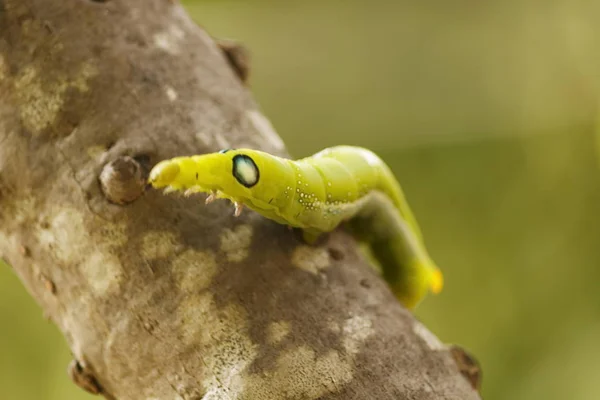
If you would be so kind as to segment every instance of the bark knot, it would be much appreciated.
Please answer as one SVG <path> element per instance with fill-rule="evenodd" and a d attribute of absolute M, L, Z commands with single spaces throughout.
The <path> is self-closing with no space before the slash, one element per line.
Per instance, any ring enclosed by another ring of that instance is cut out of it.
<path fill-rule="evenodd" d="M 134 158 L 127 156 L 122 156 L 105 165 L 99 177 L 103 193 L 107 199 L 113 203 L 122 205 L 130 203 L 137 199 L 144 193 L 146 186 L 146 174 L 141 164 Z"/>

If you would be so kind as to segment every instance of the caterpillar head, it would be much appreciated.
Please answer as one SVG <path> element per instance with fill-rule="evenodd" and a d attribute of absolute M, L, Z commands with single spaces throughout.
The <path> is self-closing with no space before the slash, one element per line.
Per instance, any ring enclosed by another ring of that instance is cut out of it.
<path fill-rule="evenodd" d="M 255 198 L 257 186 L 261 180 L 261 169 L 265 156 L 262 152 L 245 149 L 232 150 L 227 149 L 219 152 L 196 156 L 175 158 L 158 163 L 150 172 L 149 181 L 154 188 L 164 188 L 168 191 L 177 191 L 215 193 L 220 197 L 228 198 L 237 201 Z"/>

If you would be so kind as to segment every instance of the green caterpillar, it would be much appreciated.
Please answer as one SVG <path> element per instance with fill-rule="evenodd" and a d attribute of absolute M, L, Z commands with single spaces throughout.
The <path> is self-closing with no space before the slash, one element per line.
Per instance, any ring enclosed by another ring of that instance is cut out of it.
<path fill-rule="evenodd" d="M 302 229 L 306 241 L 312 243 L 322 234 L 333 230 L 345 221 L 355 237 L 368 246 L 371 254 L 380 265 L 384 277 L 397 298 L 408 308 L 413 309 L 429 290 L 437 294 L 443 288 L 443 277 L 425 249 L 420 229 L 391 170 L 376 154 L 364 148 L 348 146 L 338 146 L 326 149 L 310 157 L 294 161 L 274 156 L 264 152 L 247 149 L 228 149 L 215 153 L 186 157 L 178 157 L 158 163 L 150 172 L 149 181 L 154 188 L 165 188 L 165 192 L 184 191 L 187 195 L 200 192 L 208 193 L 206 204 L 218 198 L 230 199 L 234 204 L 237 217 L 245 206 L 278 223 Z"/>

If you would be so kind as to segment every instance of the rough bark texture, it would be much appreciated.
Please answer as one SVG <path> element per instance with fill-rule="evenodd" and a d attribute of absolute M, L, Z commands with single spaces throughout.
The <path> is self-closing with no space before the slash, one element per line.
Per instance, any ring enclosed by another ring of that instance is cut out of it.
<path fill-rule="evenodd" d="M 284 146 L 230 65 L 234 61 L 171 0 L 90 1 L 82 0 L 0 0 L 0 255 L 9 262 L 50 319 L 62 330 L 76 360 L 70 374 L 79 384 L 106 397 L 120 399 L 478 399 L 478 394 L 461 374 L 448 349 L 402 308 L 359 254 L 353 241 L 341 231 L 333 234 L 317 247 L 303 245 L 293 231 L 248 212 L 236 220 L 228 203 L 203 205 L 202 199 L 167 196 L 140 188 L 139 177 L 154 163 L 168 157 L 246 146 L 285 155 Z"/>

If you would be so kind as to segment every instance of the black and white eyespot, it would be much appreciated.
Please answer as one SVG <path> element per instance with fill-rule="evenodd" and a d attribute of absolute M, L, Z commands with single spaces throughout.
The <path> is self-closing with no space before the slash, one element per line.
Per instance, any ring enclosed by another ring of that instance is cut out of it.
<path fill-rule="evenodd" d="M 258 183 L 260 176 L 259 170 L 256 164 L 251 157 L 243 154 L 239 154 L 233 157 L 233 168 L 232 172 L 237 181 L 244 186 L 248 188 L 252 187 Z"/>

